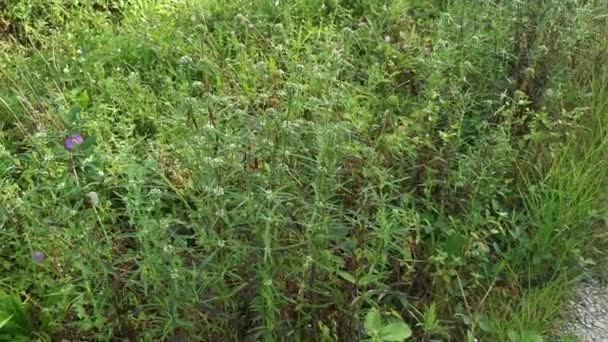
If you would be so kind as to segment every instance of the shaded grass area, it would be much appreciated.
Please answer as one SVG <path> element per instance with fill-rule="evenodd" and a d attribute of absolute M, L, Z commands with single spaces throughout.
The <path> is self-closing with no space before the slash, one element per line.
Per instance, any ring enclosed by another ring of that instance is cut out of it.
<path fill-rule="evenodd" d="M 341 340 L 389 340 L 380 323 L 406 322 L 414 339 L 527 341 L 554 334 L 561 302 L 583 268 L 597 257 L 605 239 L 604 210 L 606 128 L 606 4 L 591 1 L 491 2 L 457 1 L 227 1 L 223 2 L 119 1 L 60 1 L 52 4 L 42 1 L 14 1 L 0 8 L 0 264 L 2 289 L 24 302 L 29 322 L 25 333 L 44 339 Z M 63 143 L 71 134 L 83 135 L 84 142 L 71 151 Z"/>

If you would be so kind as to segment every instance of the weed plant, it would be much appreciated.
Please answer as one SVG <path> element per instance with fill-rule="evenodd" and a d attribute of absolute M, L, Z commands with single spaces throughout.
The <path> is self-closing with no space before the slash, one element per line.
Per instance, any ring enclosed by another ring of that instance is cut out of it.
<path fill-rule="evenodd" d="M 534 341 L 556 334 L 567 293 L 586 267 L 599 259 L 606 234 L 604 219 L 606 182 L 608 9 L 604 1 L 570 0 L 511 1 L 439 0 L 235 0 L 217 1 L 125 0 L 9 0 L 0 5 L 0 290 L 0 335 L 7 339 L 88 340 L 246 341 L 251 340 L 378 341 L 427 340 Z"/>

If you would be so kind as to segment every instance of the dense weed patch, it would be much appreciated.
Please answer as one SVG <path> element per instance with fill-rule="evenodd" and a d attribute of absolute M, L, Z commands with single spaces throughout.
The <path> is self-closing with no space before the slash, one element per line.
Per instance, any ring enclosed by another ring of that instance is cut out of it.
<path fill-rule="evenodd" d="M 606 231 L 602 223 L 605 156 L 605 81 L 607 7 L 599 1 L 348 1 L 330 0 L 288 1 L 12 1 L 0 6 L 0 288 L 0 332 L 13 337 L 31 335 L 44 339 L 289 340 L 401 340 L 409 336 L 419 340 L 526 340 L 552 334 L 557 313 L 542 305 L 557 305 L 557 280 L 567 282 L 596 257 Z M 519 322 L 518 303 L 532 297 L 539 315 Z"/>

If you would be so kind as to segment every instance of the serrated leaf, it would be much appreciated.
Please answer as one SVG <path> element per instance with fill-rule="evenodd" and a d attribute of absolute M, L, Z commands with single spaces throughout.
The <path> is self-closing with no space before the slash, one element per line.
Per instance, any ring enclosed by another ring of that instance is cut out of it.
<path fill-rule="evenodd" d="M 380 330 L 382 326 L 382 320 L 381 313 L 376 309 L 371 309 L 367 314 L 365 318 L 364 327 L 365 331 L 369 336 L 376 334 L 374 333 Z"/>
<path fill-rule="evenodd" d="M 392 321 L 381 329 L 381 337 L 383 341 L 403 341 L 411 336 L 412 334 L 411 328 L 403 321 Z"/>

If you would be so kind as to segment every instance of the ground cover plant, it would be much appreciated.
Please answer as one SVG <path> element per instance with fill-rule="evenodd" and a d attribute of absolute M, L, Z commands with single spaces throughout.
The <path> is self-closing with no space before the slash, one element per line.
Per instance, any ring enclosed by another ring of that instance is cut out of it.
<path fill-rule="evenodd" d="M 0 340 L 277 340 L 356 341 L 449 340 L 536 341 L 557 336 L 568 291 L 590 265 L 600 259 L 606 232 L 604 221 L 606 182 L 608 5 L 602 1 L 570 0 L 511 1 L 441 0 L 230 0 L 220 1 L 122 0 L 9 0 L 0 4 Z"/>

